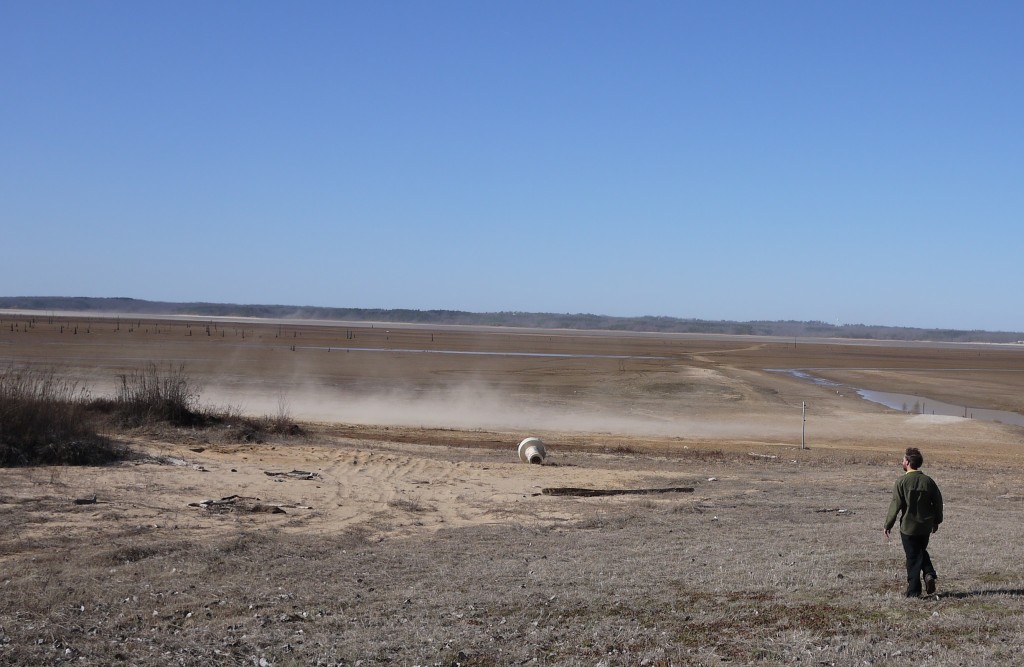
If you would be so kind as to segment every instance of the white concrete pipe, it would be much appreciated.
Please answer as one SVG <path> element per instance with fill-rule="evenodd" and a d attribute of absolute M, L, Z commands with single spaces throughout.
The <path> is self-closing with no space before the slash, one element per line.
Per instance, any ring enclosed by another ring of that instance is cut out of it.
<path fill-rule="evenodd" d="M 536 437 L 529 437 L 520 442 L 518 448 L 518 455 L 521 461 L 525 463 L 536 464 L 542 464 L 546 456 L 546 451 L 544 445 L 540 439 Z"/>

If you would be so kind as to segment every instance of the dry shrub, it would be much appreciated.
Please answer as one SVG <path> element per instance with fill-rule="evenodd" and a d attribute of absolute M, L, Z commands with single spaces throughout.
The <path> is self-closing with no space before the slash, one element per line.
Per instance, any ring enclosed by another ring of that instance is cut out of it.
<path fill-rule="evenodd" d="M 58 377 L 53 369 L 16 368 L 12 365 L 0 372 L 0 465 L 59 464 L 81 465 L 105 463 L 122 457 L 125 451 L 97 433 L 87 409 L 88 392 L 73 382 Z"/>
<path fill-rule="evenodd" d="M 135 563 L 162 553 L 162 550 L 152 545 L 138 544 L 132 544 L 123 546 L 117 548 L 108 553 L 109 560 L 112 564 Z"/>
<path fill-rule="evenodd" d="M 306 430 L 293 420 L 287 401 L 281 397 L 278 403 L 278 411 L 272 415 L 268 414 L 257 417 L 247 416 L 237 407 L 226 408 L 208 416 L 209 422 L 213 424 L 217 424 L 228 428 L 228 441 L 263 444 L 270 436 L 301 437 L 307 435 Z"/>
<path fill-rule="evenodd" d="M 273 417 L 237 417 L 233 419 L 225 418 L 221 421 L 229 422 L 232 429 L 230 433 L 230 439 L 237 442 L 246 442 L 262 444 L 272 435 L 295 437 L 306 435 L 306 431 L 298 424 L 291 422 L 280 422 Z M 213 420 L 219 420 L 215 416 Z"/>
<path fill-rule="evenodd" d="M 422 513 L 428 511 L 430 508 L 416 500 L 406 499 L 392 499 L 386 504 L 390 507 L 412 513 Z"/>
<path fill-rule="evenodd" d="M 622 454 L 638 454 L 639 452 L 636 448 L 628 445 L 618 444 L 619 445 L 609 446 L 605 448 L 605 453 Z"/>
<path fill-rule="evenodd" d="M 186 372 L 184 364 L 174 366 L 169 364 L 164 370 L 153 363 L 149 363 L 144 370 L 120 375 L 121 382 L 115 401 L 117 414 L 125 425 L 136 426 L 153 422 L 167 422 L 177 426 L 196 426 L 204 423 L 206 418 L 199 406 L 200 389 Z"/>

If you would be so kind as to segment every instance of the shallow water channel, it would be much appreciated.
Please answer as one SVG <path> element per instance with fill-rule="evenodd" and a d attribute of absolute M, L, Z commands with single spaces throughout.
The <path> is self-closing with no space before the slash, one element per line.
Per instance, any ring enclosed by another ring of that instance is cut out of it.
<path fill-rule="evenodd" d="M 899 393 L 878 391 L 854 388 L 857 394 L 864 399 L 897 410 L 911 414 L 925 414 L 951 416 L 1024 426 L 1024 415 L 1016 412 L 971 407 L 952 404 L 924 397 Z M 799 379 L 821 386 L 840 388 L 846 385 L 813 375 L 806 369 L 765 369 L 772 372 L 780 372 L 789 374 Z"/>

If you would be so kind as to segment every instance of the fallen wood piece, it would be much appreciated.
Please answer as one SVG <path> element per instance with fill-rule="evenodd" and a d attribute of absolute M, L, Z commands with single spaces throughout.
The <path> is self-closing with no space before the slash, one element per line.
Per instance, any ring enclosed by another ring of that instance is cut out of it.
<path fill-rule="evenodd" d="M 752 457 L 767 459 L 777 459 L 778 457 L 777 455 L 761 454 L 750 452 L 747 454 Z"/>
<path fill-rule="evenodd" d="M 277 472 L 265 471 L 265 475 L 273 477 L 287 477 L 295 479 L 308 480 L 316 480 L 321 479 L 319 473 L 306 471 L 295 470 L 288 472 Z"/>
<path fill-rule="evenodd" d="M 265 513 L 286 514 L 285 510 L 278 506 L 257 504 L 251 508 L 250 512 Z"/>
<path fill-rule="evenodd" d="M 96 494 L 89 498 L 80 498 L 74 500 L 74 504 L 79 505 L 95 504 L 98 502 Z"/>
<path fill-rule="evenodd" d="M 663 493 L 682 493 L 693 492 L 695 488 L 689 487 L 677 487 L 642 489 L 594 489 L 567 487 L 553 487 L 551 488 L 543 488 L 541 493 L 545 495 L 568 496 L 581 496 L 586 497 L 601 496 L 624 495 L 639 495 Z"/>
<path fill-rule="evenodd" d="M 198 507 L 206 509 L 212 507 L 220 507 L 233 506 L 239 501 L 249 500 L 254 501 L 259 501 L 259 497 L 245 497 L 237 495 L 232 495 L 219 499 L 221 500 L 207 500 L 199 502 L 189 503 L 188 506 L 193 507 Z"/>

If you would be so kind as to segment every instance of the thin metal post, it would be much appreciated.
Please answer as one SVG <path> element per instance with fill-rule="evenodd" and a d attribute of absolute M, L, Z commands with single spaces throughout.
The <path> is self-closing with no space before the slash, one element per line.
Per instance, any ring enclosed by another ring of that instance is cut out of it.
<path fill-rule="evenodd" d="M 801 444 L 801 449 L 805 449 L 806 414 L 806 402 L 802 402 L 802 421 Z"/>

